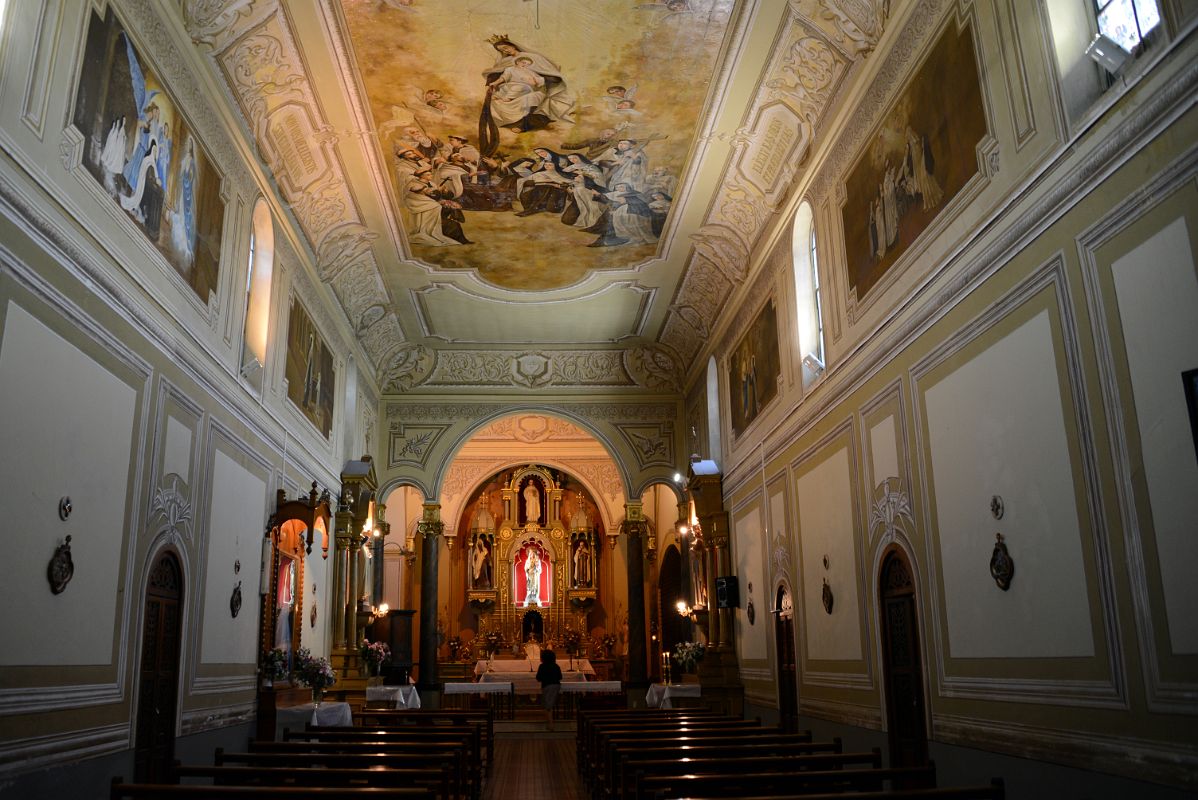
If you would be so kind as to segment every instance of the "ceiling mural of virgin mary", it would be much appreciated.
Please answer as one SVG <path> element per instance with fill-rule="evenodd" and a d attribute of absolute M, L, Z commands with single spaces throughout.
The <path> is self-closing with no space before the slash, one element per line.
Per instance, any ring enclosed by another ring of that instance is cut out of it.
<path fill-rule="evenodd" d="M 551 289 L 576 283 L 593 269 L 635 266 L 654 257 L 665 234 L 733 9 L 733 0 L 595 0 L 585 3 L 530 0 L 342 0 L 346 24 L 412 257 L 440 268 L 475 269 L 485 281 L 512 289 Z"/>

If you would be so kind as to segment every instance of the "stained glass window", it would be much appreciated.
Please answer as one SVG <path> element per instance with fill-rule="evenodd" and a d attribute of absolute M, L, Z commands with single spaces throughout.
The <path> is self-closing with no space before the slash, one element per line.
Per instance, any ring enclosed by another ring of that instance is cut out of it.
<path fill-rule="evenodd" d="M 1096 0 L 1097 18 L 1099 32 L 1118 43 L 1125 51 L 1132 52 L 1147 33 L 1159 24 L 1160 16 L 1157 0 Z"/>

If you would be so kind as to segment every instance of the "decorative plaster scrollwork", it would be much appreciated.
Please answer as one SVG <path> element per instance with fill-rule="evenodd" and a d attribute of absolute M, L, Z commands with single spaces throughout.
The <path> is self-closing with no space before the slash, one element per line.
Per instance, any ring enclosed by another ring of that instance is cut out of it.
<path fill-rule="evenodd" d="M 403 392 L 422 384 L 432 372 L 436 364 L 436 356 L 432 351 L 420 344 L 406 344 L 391 355 L 388 361 L 381 369 L 384 391 L 394 391 Z"/>
<path fill-rule="evenodd" d="M 891 0 L 820 0 L 819 19 L 831 22 L 835 27 L 837 35 L 836 42 L 849 57 L 854 59 L 868 54 L 875 48 L 883 32 Z"/>
<path fill-rule="evenodd" d="M 790 577 L 791 557 L 783 539 L 780 537 L 775 539 L 774 545 L 771 556 L 771 563 L 775 582 L 780 577 Z"/>
<path fill-rule="evenodd" d="M 184 493 L 180 491 L 179 486 L 182 481 L 181 477 L 173 472 L 164 477 L 162 484 L 156 490 L 151 505 L 151 518 L 162 520 L 165 529 L 185 537 L 190 537 L 191 505 Z"/>
<path fill-rule="evenodd" d="M 709 224 L 700 228 L 698 232 L 691 236 L 696 254 L 708 260 L 718 268 L 731 280 L 736 281 L 741 279 L 747 266 L 747 259 L 749 255 L 749 248 L 727 225 Z M 750 218 L 756 215 L 751 209 L 747 213 Z"/>
<path fill-rule="evenodd" d="M 511 371 L 512 379 L 516 384 L 529 388 L 540 388 L 548 385 L 554 380 L 554 371 L 551 359 L 543 354 L 539 353 L 528 352 L 517 355 L 511 361 Z"/>
<path fill-rule="evenodd" d="M 913 515 L 909 497 L 900 478 L 891 477 L 884 480 L 875 490 L 870 513 L 869 523 L 871 534 L 892 538 L 900 531 L 906 533 L 913 524 Z"/>
<path fill-rule="evenodd" d="M 679 366 L 674 356 L 665 348 L 655 345 L 639 345 L 624 351 L 624 367 L 639 387 L 654 390 L 681 391 L 681 382 Z"/>
<path fill-rule="evenodd" d="M 316 250 L 318 273 L 322 281 L 329 282 L 337 277 L 349 266 L 370 250 L 372 242 L 379 236 L 358 222 L 344 222 L 325 232 Z"/>
<path fill-rule="evenodd" d="M 213 50 L 221 49 L 232 38 L 236 36 L 240 27 L 254 10 L 255 0 L 183 0 L 183 17 L 185 26 L 193 42 Z"/>

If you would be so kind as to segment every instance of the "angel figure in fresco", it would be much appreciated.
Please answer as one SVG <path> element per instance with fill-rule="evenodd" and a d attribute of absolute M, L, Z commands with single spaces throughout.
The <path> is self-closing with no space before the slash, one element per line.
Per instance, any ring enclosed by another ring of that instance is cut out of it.
<path fill-rule="evenodd" d="M 499 144 L 498 127 L 508 127 L 521 132 L 546 128 L 556 122 L 573 125 L 577 106 L 576 96 L 569 88 L 559 66 L 542 54 L 521 46 L 502 35 L 490 37 L 489 42 L 499 54 L 494 64 L 482 73 L 486 83 L 486 95 L 480 115 L 480 150 L 484 156 L 492 156 Z"/>
<path fill-rule="evenodd" d="M 589 588 L 592 582 L 591 571 L 591 552 L 586 539 L 580 539 L 573 555 L 574 577 L 574 586 L 584 588 Z"/>
<path fill-rule="evenodd" d="M 145 78 L 131 41 L 126 34 L 125 38 L 127 58 L 130 70 L 130 83 L 138 119 L 131 132 L 134 139 L 134 148 L 125 163 L 123 174 L 131 194 L 137 191 L 139 179 L 143 174 L 141 168 L 152 141 L 157 141 L 161 132 L 160 110 L 153 100 L 159 94 L 158 90 L 147 90 Z"/>

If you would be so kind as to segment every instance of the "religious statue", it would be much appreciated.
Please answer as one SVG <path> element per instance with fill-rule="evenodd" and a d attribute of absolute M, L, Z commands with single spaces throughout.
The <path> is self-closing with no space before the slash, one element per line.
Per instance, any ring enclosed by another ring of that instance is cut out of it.
<path fill-rule="evenodd" d="M 574 581 L 575 587 L 588 588 L 592 585 L 591 566 L 591 552 L 586 539 L 579 539 L 578 543 L 573 555 Z"/>
<path fill-rule="evenodd" d="M 539 523 L 541 511 L 539 493 L 535 481 L 530 480 L 525 487 L 523 491 L 523 495 L 525 502 L 525 507 L 526 523 Z"/>
<path fill-rule="evenodd" d="M 492 589 L 492 582 L 490 556 L 490 550 L 487 544 L 485 536 L 480 534 L 476 538 L 471 560 L 472 572 L 472 587 L 476 589 Z"/>
<path fill-rule="evenodd" d="M 541 560 L 535 548 L 531 547 L 527 550 L 525 562 L 526 590 L 525 606 L 540 606 L 540 583 L 542 568 Z"/>

